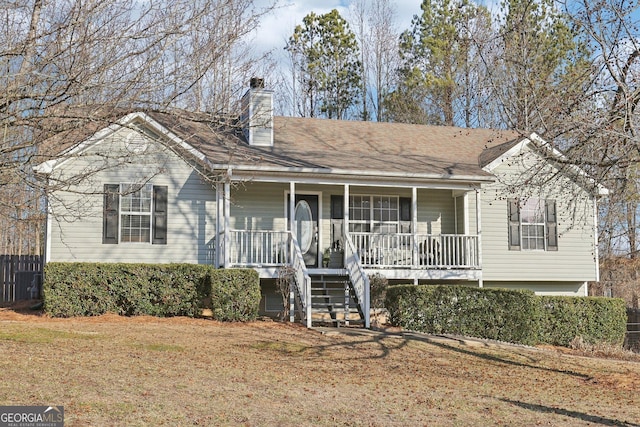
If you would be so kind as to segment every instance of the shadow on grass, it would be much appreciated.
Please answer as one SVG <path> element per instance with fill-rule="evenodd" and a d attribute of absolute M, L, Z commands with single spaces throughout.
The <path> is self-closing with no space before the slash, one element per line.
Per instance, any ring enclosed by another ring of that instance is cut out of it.
<path fill-rule="evenodd" d="M 380 347 L 381 353 L 376 356 L 362 358 L 368 358 L 375 359 L 387 357 L 393 351 L 401 349 L 407 345 L 411 341 L 423 342 L 443 349 L 494 362 L 515 366 L 528 368 L 571 376 L 587 380 L 592 378 L 591 376 L 570 370 L 557 369 L 540 366 L 534 363 L 526 363 L 512 360 L 492 354 L 487 354 L 483 352 L 479 352 L 466 348 L 462 348 L 457 345 L 448 344 L 439 340 L 445 339 L 457 342 L 459 344 L 464 344 L 465 340 L 448 337 L 436 337 L 414 333 L 398 333 L 378 332 L 360 329 L 345 329 L 338 332 L 342 334 L 357 337 L 367 336 L 367 339 L 349 343 L 344 342 L 314 347 L 319 355 L 333 347 L 342 347 L 355 348 L 359 346 L 374 343 Z"/>
<path fill-rule="evenodd" d="M 490 354 L 472 351 L 473 350 L 458 347 L 441 342 L 437 342 L 427 337 L 419 337 L 412 334 L 411 339 L 417 340 L 426 342 L 441 348 L 476 357 L 486 360 L 499 363 L 521 367 L 523 367 L 556 373 L 568 375 L 584 379 L 591 379 L 591 376 L 570 370 L 564 370 L 545 367 L 533 364 L 525 363 L 516 361 Z"/>
<path fill-rule="evenodd" d="M 627 427 L 640 427 L 640 424 L 638 424 L 592 415 L 581 412 L 535 404 L 501 398 L 501 401 L 529 410 L 542 413 L 557 414 L 600 425 Z"/>
<path fill-rule="evenodd" d="M 362 346 L 368 346 L 374 343 L 379 349 L 379 354 L 372 356 L 355 357 L 354 360 L 363 359 L 379 359 L 386 358 L 393 351 L 400 350 L 408 344 L 408 340 L 404 339 L 398 335 L 372 332 L 367 330 L 355 330 L 343 329 L 339 331 L 340 334 L 355 337 L 366 337 L 362 340 L 347 342 L 340 342 L 333 344 L 322 345 L 313 347 L 318 356 L 322 355 L 332 349 L 340 347 L 344 348 L 355 349 Z"/>

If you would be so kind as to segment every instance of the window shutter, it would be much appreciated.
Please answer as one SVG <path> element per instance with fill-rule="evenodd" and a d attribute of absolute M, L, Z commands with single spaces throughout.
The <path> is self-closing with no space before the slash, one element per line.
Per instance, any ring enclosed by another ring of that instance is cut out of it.
<path fill-rule="evenodd" d="M 344 201 L 344 196 L 340 195 L 331 195 L 331 219 L 344 219 L 344 211 L 343 207 Z"/>
<path fill-rule="evenodd" d="M 556 204 L 555 200 L 545 200 L 546 220 L 547 242 L 547 250 L 554 251 L 558 250 L 557 220 Z"/>
<path fill-rule="evenodd" d="M 167 244 L 167 204 L 168 186 L 153 186 L 153 225 L 152 244 Z"/>
<path fill-rule="evenodd" d="M 508 220 L 509 242 L 509 250 L 520 250 L 520 214 L 519 210 L 520 208 L 520 204 L 518 199 L 508 199 Z"/>
<path fill-rule="evenodd" d="M 405 198 L 401 197 L 400 199 L 399 197 L 400 217 L 400 221 L 412 221 L 411 214 L 412 198 Z"/>
<path fill-rule="evenodd" d="M 118 244 L 119 216 L 119 184 L 104 184 L 104 191 L 103 216 L 103 235 L 102 244 Z"/>

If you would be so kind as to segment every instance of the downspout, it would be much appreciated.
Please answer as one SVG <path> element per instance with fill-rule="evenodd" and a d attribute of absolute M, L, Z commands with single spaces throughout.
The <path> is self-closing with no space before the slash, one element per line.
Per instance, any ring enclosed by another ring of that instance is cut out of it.
<path fill-rule="evenodd" d="M 216 269 L 221 267 L 221 250 L 222 246 L 220 241 L 222 228 L 221 222 L 222 212 L 223 211 L 222 206 L 222 191 L 221 184 L 218 180 L 215 185 L 216 216 L 215 231 L 215 241 L 214 266 Z"/>
<path fill-rule="evenodd" d="M 598 217 L 597 198 L 595 195 L 593 198 L 593 219 L 594 241 L 595 273 L 595 281 L 600 282 L 599 259 L 598 231 Z M 585 281 L 585 296 L 589 296 L 588 287 L 588 282 Z"/>
<path fill-rule="evenodd" d="M 481 213 L 481 204 L 480 189 L 476 187 L 475 192 L 476 214 L 476 223 L 477 245 L 477 251 L 479 271 L 478 282 L 478 287 L 483 289 L 483 280 L 482 245 L 482 236 Z"/>
<path fill-rule="evenodd" d="M 232 169 L 228 168 L 226 178 L 224 184 L 224 258 L 223 267 L 228 267 L 230 263 L 230 184 L 232 173 Z"/>
<path fill-rule="evenodd" d="M 412 215 L 411 221 L 412 237 L 413 246 L 412 251 L 412 265 L 417 267 L 418 263 L 418 253 L 417 230 L 417 209 L 418 205 L 417 196 L 417 187 L 413 186 L 412 189 L 412 205 L 411 209 Z M 416 274 L 413 281 L 415 286 L 418 284 L 418 279 Z"/>
<path fill-rule="evenodd" d="M 48 194 L 48 191 L 45 191 L 45 210 L 46 214 L 45 229 L 45 242 L 42 267 L 50 261 L 51 245 L 51 212 Z M 44 267 L 43 272 L 44 274 Z"/>

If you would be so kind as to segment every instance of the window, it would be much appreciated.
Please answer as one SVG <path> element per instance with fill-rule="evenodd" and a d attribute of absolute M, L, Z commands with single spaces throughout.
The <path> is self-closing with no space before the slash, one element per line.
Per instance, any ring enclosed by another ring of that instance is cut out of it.
<path fill-rule="evenodd" d="M 150 184 L 139 185 L 135 184 L 106 184 L 104 191 L 103 244 L 133 243 L 132 242 L 142 243 L 167 244 L 166 232 L 167 222 L 167 186 L 154 186 Z"/>
<path fill-rule="evenodd" d="M 398 197 L 388 196 L 374 196 L 372 205 L 373 213 L 373 219 L 374 231 L 385 233 L 398 233 L 398 219 L 399 215 L 398 202 Z"/>
<path fill-rule="evenodd" d="M 151 235 L 151 214 L 152 184 L 146 184 L 142 186 L 138 186 L 131 184 L 122 184 L 120 187 L 120 217 L 121 221 L 120 234 L 120 242 L 149 242 Z"/>
<path fill-rule="evenodd" d="M 557 250 L 558 246 L 557 235 L 556 212 L 556 204 L 554 200 L 549 200 L 534 198 L 526 199 L 508 199 L 508 206 L 509 234 L 509 250 Z"/>
<path fill-rule="evenodd" d="M 411 199 L 394 196 L 370 196 L 354 195 L 349 197 L 349 232 L 358 232 L 393 233 L 404 231 L 402 226 L 403 222 L 411 221 Z"/>
<path fill-rule="evenodd" d="M 349 232 L 371 232 L 371 200 L 370 196 L 349 196 Z"/>

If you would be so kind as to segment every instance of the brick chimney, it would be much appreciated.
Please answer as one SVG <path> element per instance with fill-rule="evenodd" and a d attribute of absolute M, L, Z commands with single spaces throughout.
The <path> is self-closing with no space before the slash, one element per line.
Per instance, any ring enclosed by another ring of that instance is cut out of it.
<path fill-rule="evenodd" d="M 242 108 L 241 117 L 244 135 L 249 145 L 266 147 L 273 146 L 273 91 L 264 89 L 264 79 L 255 77 L 250 79 L 250 85 L 249 89 L 242 98 L 241 103 Z"/>

